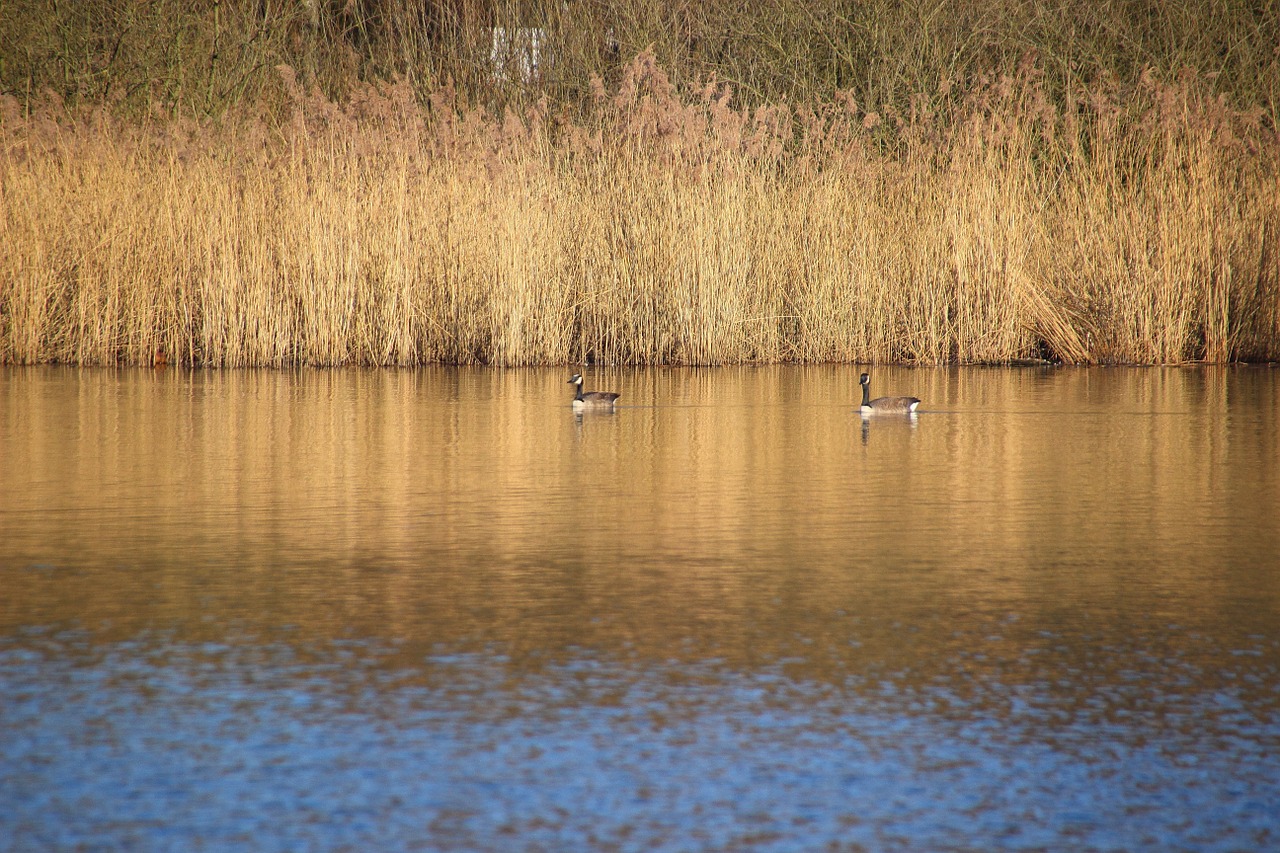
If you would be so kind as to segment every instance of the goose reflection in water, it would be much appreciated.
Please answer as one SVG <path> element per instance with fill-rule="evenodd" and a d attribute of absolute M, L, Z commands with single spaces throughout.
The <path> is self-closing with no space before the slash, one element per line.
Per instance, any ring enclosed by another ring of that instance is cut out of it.
<path fill-rule="evenodd" d="M 914 431 L 918 424 L 919 416 L 916 412 L 912 411 L 907 413 L 890 416 L 881 414 L 875 417 L 863 416 L 861 420 L 861 437 L 863 445 L 868 445 L 873 423 L 876 430 L 880 431 L 900 429 L 904 427 Z"/>

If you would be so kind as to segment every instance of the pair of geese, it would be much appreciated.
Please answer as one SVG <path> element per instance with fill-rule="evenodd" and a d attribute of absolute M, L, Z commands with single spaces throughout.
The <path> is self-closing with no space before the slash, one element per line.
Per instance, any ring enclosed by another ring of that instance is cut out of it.
<path fill-rule="evenodd" d="M 860 384 L 862 388 L 862 400 L 860 411 L 864 414 L 913 414 L 921 401 L 914 396 L 900 396 L 871 399 L 869 389 L 869 374 L 863 372 L 860 377 Z M 619 394 L 611 392 L 583 391 L 583 376 L 575 373 L 567 383 L 577 386 L 572 405 L 576 412 L 586 409 L 600 411 L 613 411 Z"/>

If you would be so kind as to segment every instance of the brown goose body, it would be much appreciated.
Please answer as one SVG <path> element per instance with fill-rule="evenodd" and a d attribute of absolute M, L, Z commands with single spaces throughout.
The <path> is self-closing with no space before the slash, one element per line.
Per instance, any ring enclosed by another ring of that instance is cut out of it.
<path fill-rule="evenodd" d="M 576 393 L 572 403 L 574 410 L 590 409 L 597 410 L 614 410 L 615 402 L 620 395 L 616 393 L 595 391 L 583 392 L 583 378 L 581 374 L 574 374 L 568 382 L 576 386 Z"/>
<path fill-rule="evenodd" d="M 921 401 L 917 397 L 907 396 L 883 397 L 874 399 L 870 399 L 869 386 L 869 376 L 866 372 L 860 375 L 860 384 L 862 388 L 862 402 L 859 410 L 864 414 L 911 414 L 915 412 Z"/>

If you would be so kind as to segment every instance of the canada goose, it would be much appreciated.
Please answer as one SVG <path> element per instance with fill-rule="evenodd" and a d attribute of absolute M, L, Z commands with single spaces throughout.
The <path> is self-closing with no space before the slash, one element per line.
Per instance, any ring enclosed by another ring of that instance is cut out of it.
<path fill-rule="evenodd" d="M 572 405 L 575 410 L 589 409 L 614 410 L 615 402 L 620 395 L 616 393 L 592 391 L 584 393 L 582 389 L 583 383 L 583 378 L 581 374 L 574 374 L 567 383 L 576 385 L 576 393 Z"/>
<path fill-rule="evenodd" d="M 859 410 L 864 414 L 913 414 L 921 401 L 917 398 L 908 396 L 890 397 L 883 397 L 871 400 L 869 390 L 869 374 L 863 372 L 860 377 L 860 384 L 862 388 L 862 402 Z"/>

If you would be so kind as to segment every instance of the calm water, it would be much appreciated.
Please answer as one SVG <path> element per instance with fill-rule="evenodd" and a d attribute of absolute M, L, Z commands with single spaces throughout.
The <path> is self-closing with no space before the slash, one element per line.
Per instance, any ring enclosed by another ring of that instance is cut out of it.
<path fill-rule="evenodd" d="M 1269 369 L 875 369 L 872 392 L 923 397 L 918 418 L 861 420 L 855 367 L 587 371 L 588 387 L 623 393 L 616 414 L 574 417 L 566 370 L 214 372 L 0 368 L 0 848 L 330 850 L 1277 849 L 1280 835 L 1280 371 Z"/>

